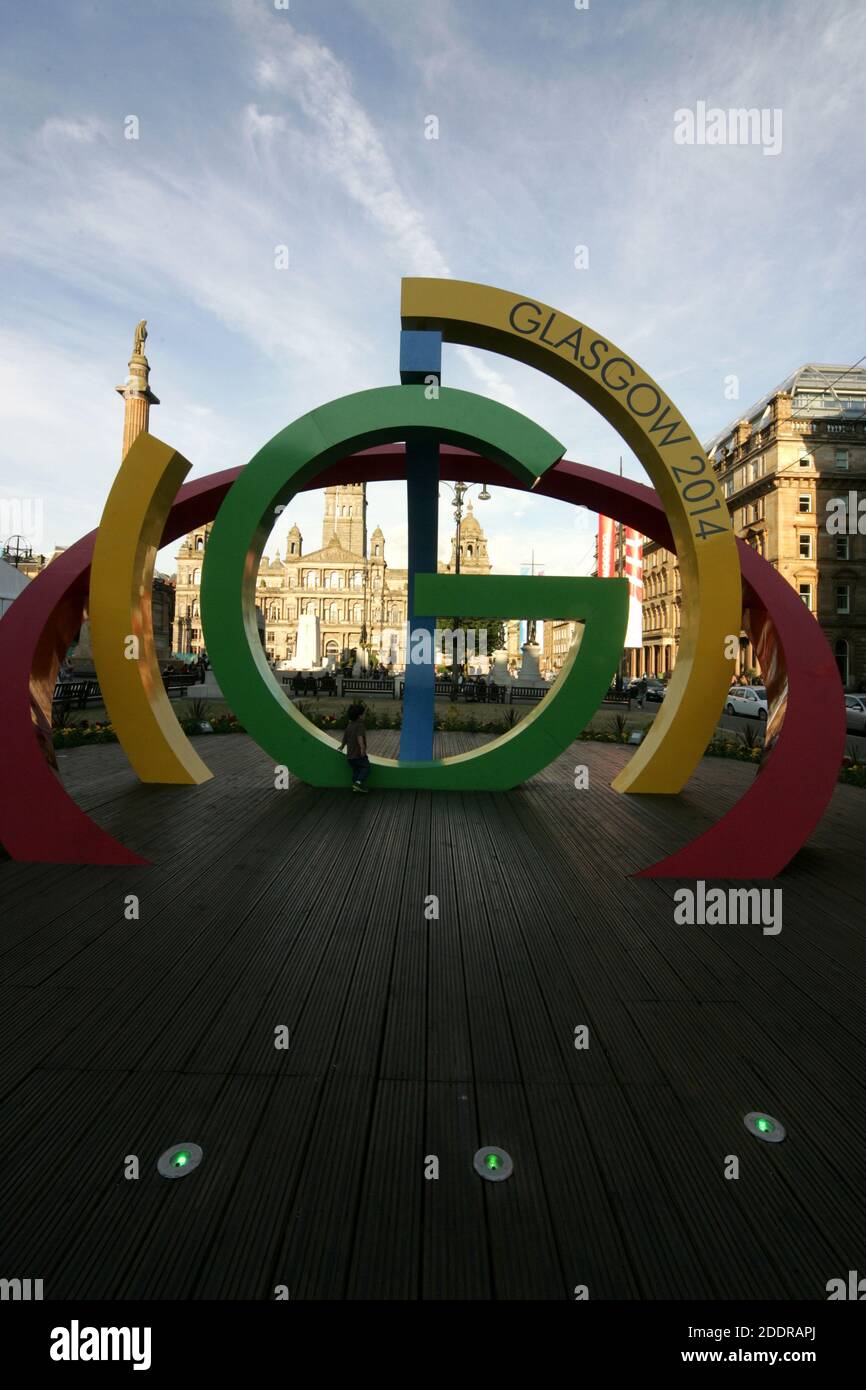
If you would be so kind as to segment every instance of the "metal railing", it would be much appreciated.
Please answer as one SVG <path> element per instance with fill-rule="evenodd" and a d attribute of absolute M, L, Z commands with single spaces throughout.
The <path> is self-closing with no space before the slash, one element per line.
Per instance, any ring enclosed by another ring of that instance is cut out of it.
<path fill-rule="evenodd" d="M 376 680 L 369 678 L 343 678 L 342 683 L 342 689 L 344 694 L 352 693 L 384 696 L 388 698 L 394 698 L 395 692 L 395 682 L 393 678 L 388 679 Z"/>
<path fill-rule="evenodd" d="M 88 704 L 103 704 L 103 698 L 98 680 L 94 678 L 69 679 L 56 681 L 51 704 L 63 707 L 85 709 Z M 198 684 L 198 677 L 181 674 L 163 677 L 166 691 L 170 699 L 178 699 L 187 695 L 190 685 Z"/>

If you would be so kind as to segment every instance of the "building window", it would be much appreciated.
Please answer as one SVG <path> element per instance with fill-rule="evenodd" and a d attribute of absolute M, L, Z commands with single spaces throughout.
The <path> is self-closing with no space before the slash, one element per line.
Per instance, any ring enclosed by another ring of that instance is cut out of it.
<path fill-rule="evenodd" d="M 811 494 L 807 493 L 808 494 L 800 494 L 798 501 L 799 513 L 811 513 L 812 509 L 812 501 Z"/>
<path fill-rule="evenodd" d="M 849 466 L 849 453 L 848 449 L 840 448 L 835 449 L 835 465 L 837 469 L 844 470 L 848 470 Z"/>
<path fill-rule="evenodd" d="M 811 611 L 812 609 L 812 585 L 807 583 L 801 583 L 799 586 L 799 594 L 806 607 Z"/>
<path fill-rule="evenodd" d="M 201 582 L 201 569 L 196 569 L 194 570 L 192 582 L 194 586 L 199 586 Z"/>
<path fill-rule="evenodd" d="M 290 544 L 290 554 L 295 555 L 297 552 L 297 544 L 294 540 Z"/>
<path fill-rule="evenodd" d="M 800 558 L 804 558 L 808 559 L 812 558 L 812 535 L 808 532 L 801 532 L 799 535 L 799 552 Z"/>
<path fill-rule="evenodd" d="M 847 686 L 849 682 L 849 649 L 848 642 L 844 639 L 840 639 L 836 641 L 834 648 L 834 653 L 840 676 L 843 686 Z"/>
<path fill-rule="evenodd" d="M 800 455 L 799 462 L 799 466 L 802 468 L 807 468 L 811 466 L 812 461 L 811 456 L 807 453 Z"/>
<path fill-rule="evenodd" d="M 199 536 L 196 538 L 195 549 L 198 551 L 202 551 L 204 547 L 204 541 L 203 537 Z"/>
<path fill-rule="evenodd" d="M 836 555 L 837 560 L 850 560 L 850 554 L 849 537 L 846 535 L 835 537 Z"/>
<path fill-rule="evenodd" d="M 836 612 L 839 614 L 850 614 L 850 584 L 840 584 L 836 586 Z"/>

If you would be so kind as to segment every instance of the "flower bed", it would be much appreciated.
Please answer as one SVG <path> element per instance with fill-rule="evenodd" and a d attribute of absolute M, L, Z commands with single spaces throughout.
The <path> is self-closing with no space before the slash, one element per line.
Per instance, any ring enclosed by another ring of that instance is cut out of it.
<path fill-rule="evenodd" d="M 54 749 L 61 749 L 118 742 L 117 735 L 111 723 L 90 723 L 85 719 L 71 726 L 53 730 Z M 477 733 L 497 736 L 515 725 L 516 719 L 483 719 L 455 708 L 434 720 L 436 731 Z M 755 764 L 760 761 L 762 745 L 716 737 L 707 746 L 704 756 L 730 758 Z M 180 721 L 185 733 L 193 737 L 209 732 L 215 735 L 244 733 L 245 729 L 233 714 L 224 714 L 207 721 L 210 730 L 203 730 L 201 720 L 189 718 Z M 579 736 L 580 741 L 628 744 L 632 728 L 621 718 L 614 727 L 606 729 L 584 729 Z M 320 713 L 298 705 L 298 711 L 324 732 L 340 732 L 347 724 L 347 714 Z M 364 719 L 368 730 L 399 730 L 402 726 L 402 714 L 371 710 L 365 712 Z M 866 788 L 866 765 L 846 757 L 839 773 L 839 782 Z"/>
<path fill-rule="evenodd" d="M 111 723 L 91 723 L 85 719 L 73 725 L 52 731 L 54 749 L 64 749 L 97 744 L 118 742 L 118 736 Z M 233 733 L 242 733 L 246 731 L 234 715 L 222 715 L 210 720 L 210 733 L 222 735 Z M 189 737 L 202 734 L 201 721 L 190 719 L 181 719 L 181 726 Z"/>

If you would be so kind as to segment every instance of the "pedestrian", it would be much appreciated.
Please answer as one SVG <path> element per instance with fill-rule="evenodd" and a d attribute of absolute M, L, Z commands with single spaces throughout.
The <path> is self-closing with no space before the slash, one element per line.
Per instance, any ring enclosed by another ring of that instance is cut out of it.
<path fill-rule="evenodd" d="M 364 784 L 370 772 L 370 765 L 367 753 L 367 732 L 363 718 L 365 711 L 364 704 L 357 703 L 350 706 L 348 710 L 348 720 L 339 748 L 345 747 L 349 764 L 352 771 L 352 789 L 356 792 L 368 793 Z"/>

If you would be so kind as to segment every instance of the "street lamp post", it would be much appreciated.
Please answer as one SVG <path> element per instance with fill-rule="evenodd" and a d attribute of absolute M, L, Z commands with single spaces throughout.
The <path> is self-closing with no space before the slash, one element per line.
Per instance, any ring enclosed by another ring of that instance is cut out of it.
<path fill-rule="evenodd" d="M 537 640 L 537 621 L 534 617 L 527 620 L 527 644 L 535 644 Z M 529 569 L 531 577 L 534 577 L 536 573 L 536 563 L 533 549 L 531 555 L 531 562 L 525 562 L 525 568 Z M 541 575 L 544 574 L 543 564 L 540 568 Z M 522 569 L 522 573 L 526 571 Z"/>
<path fill-rule="evenodd" d="M 365 555 L 362 574 L 363 578 L 362 619 L 360 637 L 360 646 L 362 653 L 366 654 L 366 649 L 368 641 L 368 627 L 367 623 L 368 605 L 372 606 L 372 585 L 370 581 L 370 559 Z M 367 670 L 365 658 L 361 657 L 360 664 L 363 671 Z"/>
<path fill-rule="evenodd" d="M 382 652 L 384 637 L 384 629 L 385 611 L 387 595 L 387 563 L 383 557 L 382 582 L 382 588 L 380 598 L 380 606 L 379 610 L 380 622 L 379 647 L 379 658 L 380 664 L 382 659 Z"/>
<path fill-rule="evenodd" d="M 23 536 L 15 535 L 8 540 L 2 548 L 2 557 L 17 570 L 22 562 L 28 562 L 32 560 L 32 547 L 25 543 Z"/>
<path fill-rule="evenodd" d="M 453 505 L 456 527 L 456 535 L 454 573 L 459 575 L 461 556 L 461 530 L 464 499 L 473 486 L 457 480 L 454 484 L 445 483 L 453 495 Z M 459 668 L 460 663 L 457 650 L 456 633 L 462 626 L 462 619 L 456 616 L 454 631 L 452 635 L 452 699 L 457 699 Z M 478 496 L 479 501 L 489 501 L 491 494 L 484 483 Z"/>

